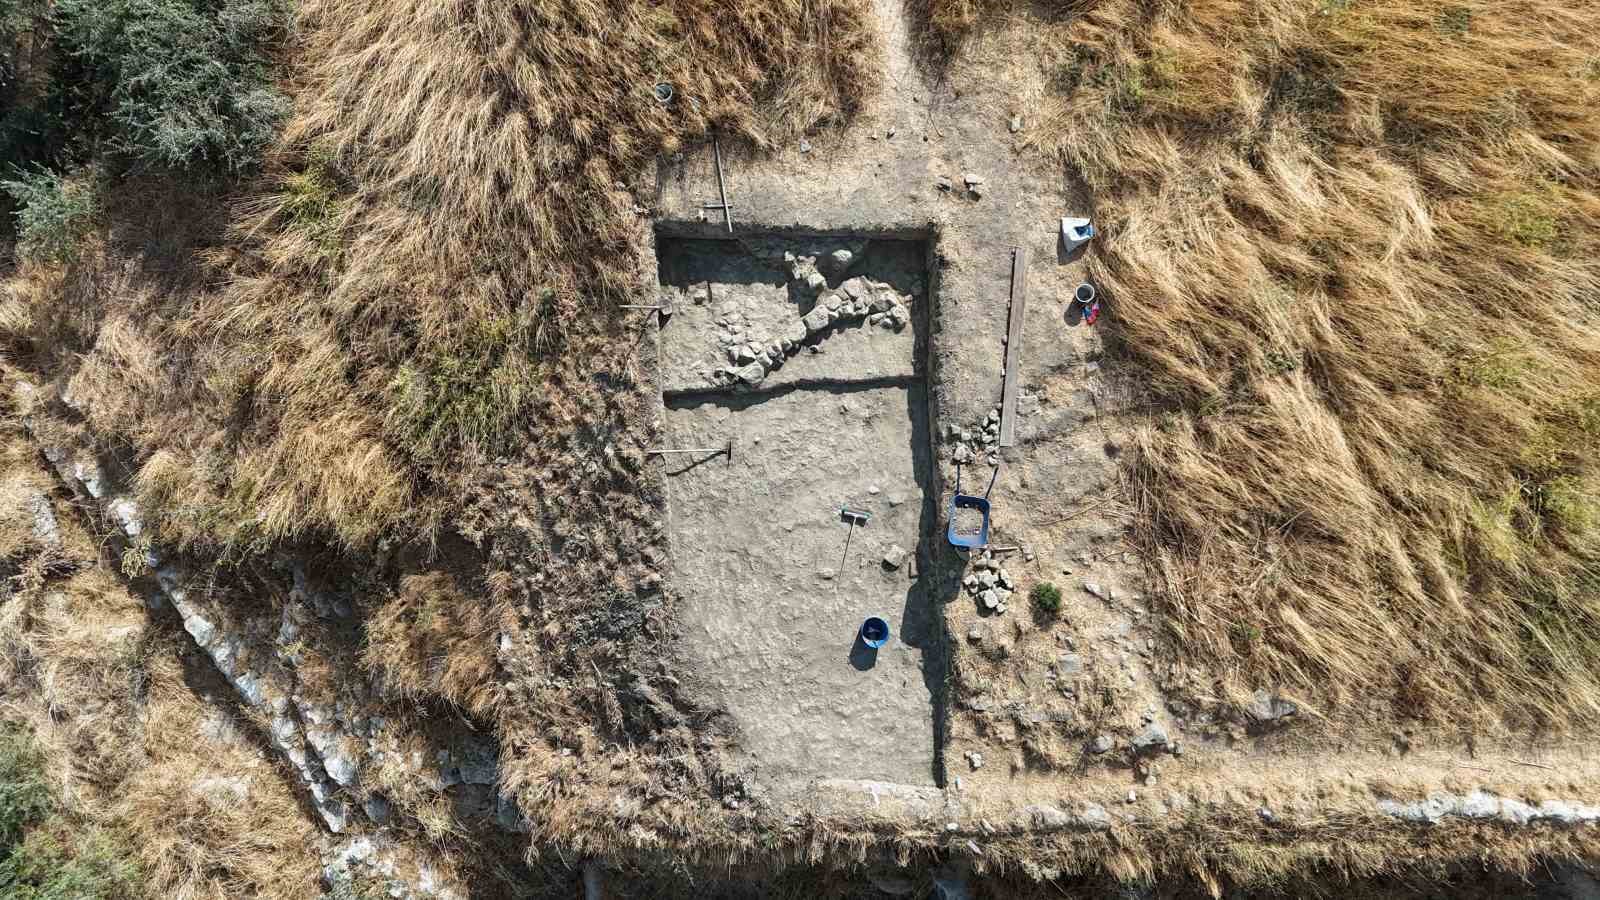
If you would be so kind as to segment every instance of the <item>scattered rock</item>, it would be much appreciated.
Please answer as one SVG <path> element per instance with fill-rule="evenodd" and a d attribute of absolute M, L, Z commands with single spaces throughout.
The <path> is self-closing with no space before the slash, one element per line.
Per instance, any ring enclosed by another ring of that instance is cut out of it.
<path fill-rule="evenodd" d="M 1063 653 L 1057 659 L 1057 671 L 1061 677 L 1074 677 L 1082 673 L 1083 669 L 1082 657 L 1076 653 Z"/>
<path fill-rule="evenodd" d="M 982 592 L 980 598 L 985 608 L 992 610 L 996 609 L 999 605 L 1000 601 L 997 593 L 993 589 L 989 589 Z"/>
<path fill-rule="evenodd" d="M 1022 119 L 1020 116 L 1012 116 L 1009 121 L 1008 126 L 1009 131 L 1014 134 L 1020 132 L 1023 126 Z"/>
<path fill-rule="evenodd" d="M 1165 729 L 1158 722 L 1149 725 L 1132 739 L 1132 745 L 1135 750 L 1142 751 L 1156 750 L 1164 748 L 1169 745 L 1169 737 Z"/>
<path fill-rule="evenodd" d="M 965 755 L 972 769 L 975 770 L 981 769 L 984 763 L 984 758 L 981 753 L 974 751 L 968 751 Z"/>
<path fill-rule="evenodd" d="M 812 146 L 809 141 L 805 139 L 801 139 L 799 143 L 799 149 L 801 153 L 810 153 Z"/>
<path fill-rule="evenodd" d="M 376 825 L 384 825 L 388 820 L 392 811 L 390 802 L 381 794 L 373 794 L 363 803 L 363 808 L 368 818 Z"/>
<path fill-rule="evenodd" d="M 33 518 L 32 533 L 34 538 L 48 547 L 55 548 L 60 546 L 61 538 L 58 523 L 48 498 L 41 492 L 30 492 L 25 501 Z M 137 535 L 137 528 L 133 531 Z"/>
<path fill-rule="evenodd" d="M 967 173 L 963 175 L 963 181 L 969 190 L 981 185 L 984 183 L 984 178 L 974 173 Z"/>
<path fill-rule="evenodd" d="M 1084 582 L 1082 585 L 1083 590 L 1091 595 L 1101 599 L 1105 599 L 1105 593 L 1101 586 L 1097 583 L 1091 582 Z"/>
<path fill-rule="evenodd" d="M 975 644 L 982 643 L 985 637 L 985 629 L 980 626 L 974 626 L 968 632 L 967 636 L 969 641 Z"/>
<path fill-rule="evenodd" d="M 1072 816 L 1056 807 L 1040 804 L 1033 804 L 1024 808 L 1023 812 L 1028 816 L 1034 827 L 1045 829 L 1063 829 L 1075 824 Z"/>
<path fill-rule="evenodd" d="M 1115 745 L 1115 741 L 1108 735 L 1102 733 L 1096 736 L 1091 743 L 1089 748 L 1092 753 L 1099 754 L 1103 754 L 1112 750 Z"/>
<path fill-rule="evenodd" d="M 904 328 L 910 322 L 910 313 L 908 308 L 902 304 L 897 303 L 889 309 L 885 321 L 891 324 L 894 330 L 898 331 Z"/>
<path fill-rule="evenodd" d="M 841 248 L 830 254 L 828 258 L 836 271 L 841 273 L 847 270 L 853 261 L 854 255 L 850 250 Z"/>
<path fill-rule="evenodd" d="M 1298 706 L 1292 702 L 1278 698 L 1263 689 L 1257 689 L 1252 700 L 1245 708 L 1246 715 L 1256 723 L 1267 724 L 1293 716 L 1298 712 Z"/>
<path fill-rule="evenodd" d="M 907 550 L 897 544 L 891 546 L 884 556 L 882 562 L 885 568 L 891 570 L 898 570 L 904 562 L 907 555 Z"/>
<path fill-rule="evenodd" d="M 939 190 L 947 192 L 953 190 L 953 184 L 950 178 L 946 176 L 940 176 L 937 181 L 937 186 Z"/>
<path fill-rule="evenodd" d="M 832 580 L 836 574 L 835 570 L 831 568 L 822 568 L 817 571 L 817 577 L 823 580 Z"/>

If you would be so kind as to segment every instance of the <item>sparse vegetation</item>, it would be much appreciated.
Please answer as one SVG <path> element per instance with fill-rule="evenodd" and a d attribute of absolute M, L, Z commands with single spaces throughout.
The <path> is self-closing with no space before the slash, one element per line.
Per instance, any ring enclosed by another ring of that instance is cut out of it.
<path fill-rule="evenodd" d="M 0 895 L 17 900 L 112 900 L 135 897 L 135 874 L 125 847 L 119 846 L 109 833 L 71 821 L 61 813 L 43 776 L 44 759 L 29 733 L 11 722 L 0 723 Z"/>
<path fill-rule="evenodd" d="M 20 843 L 27 829 L 41 821 L 54 809 L 52 797 L 42 775 L 42 760 L 29 734 L 12 723 L 0 724 L 0 849 L 8 853 Z"/>

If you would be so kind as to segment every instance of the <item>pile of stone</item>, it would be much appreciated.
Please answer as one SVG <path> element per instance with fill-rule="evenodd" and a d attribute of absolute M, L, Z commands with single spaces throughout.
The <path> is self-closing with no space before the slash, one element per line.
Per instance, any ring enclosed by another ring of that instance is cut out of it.
<path fill-rule="evenodd" d="M 951 458 L 957 463 L 966 465 L 981 457 L 986 457 L 989 465 L 999 465 L 998 444 L 1001 406 L 996 404 L 979 425 L 963 427 L 952 424 L 946 427 L 946 438 L 954 447 Z"/>
<path fill-rule="evenodd" d="M 801 295 L 814 297 L 815 302 L 807 313 L 787 326 L 780 335 L 752 340 L 744 333 L 744 315 L 733 303 L 718 308 L 716 322 L 725 329 L 718 338 L 728 356 L 728 364 L 716 370 L 714 376 L 721 384 L 755 386 L 813 339 L 838 326 L 861 323 L 899 332 L 910 323 L 909 298 L 899 294 L 890 286 L 859 276 L 847 279 L 836 289 L 828 289 L 826 277 L 819 271 L 814 257 L 796 257 L 792 253 L 784 255 L 792 276 L 792 284 Z M 850 250 L 839 250 L 830 255 L 832 268 L 848 267 Z"/>
<path fill-rule="evenodd" d="M 972 571 L 963 579 L 963 584 L 969 595 L 976 599 L 982 609 L 998 614 L 1004 614 L 1008 609 L 1008 602 L 1015 590 L 1015 583 L 1010 574 L 994 559 L 989 551 L 984 551 L 981 557 L 973 562 Z"/>

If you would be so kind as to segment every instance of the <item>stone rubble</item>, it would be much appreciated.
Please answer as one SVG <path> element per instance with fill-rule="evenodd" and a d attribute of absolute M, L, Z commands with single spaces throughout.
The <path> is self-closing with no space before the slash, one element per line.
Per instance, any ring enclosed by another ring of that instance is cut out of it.
<path fill-rule="evenodd" d="M 903 564 L 908 554 L 906 549 L 897 544 L 891 546 L 884 556 L 882 562 L 885 568 L 891 570 L 898 570 Z"/>
<path fill-rule="evenodd" d="M 1003 614 L 1008 611 L 1008 603 L 1015 590 L 1015 583 L 1012 577 L 994 558 L 990 551 L 985 550 L 972 564 L 973 569 L 963 580 L 963 585 L 969 595 L 975 599 L 983 609 L 996 614 Z"/>
<path fill-rule="evenodd" d="M 755 387 L 771 373 L 807 346 L 813 348 L 834 328 L 862 324 L 899 332 L 911 323 L 910 297 L 896 292 L 890 285 L 859 276 L 844 279 L 836 289 L 829 287 L 829 279 L 818 265 L 838 278 L 846 274 L 857 256 L 851 250 L 842 248 L 818 258 L 785 253 L 782 261 L 790 273 L 790 288 L 800 297 L 814 301 L 811 309 L 782 329 L 781 335 L 760 337 L 748 334 L 745 314 L 733 300 L 716 307 L 717 341 L 727 357 L 707 372 L 715 385 Z"/>
<path fill-rule="evenodd" d="M 951 423 L 945 427 L 945 444 L 952 447 L 952 460 L 964 465 L 984 457 L 992 467 L 999 464 L 999 449 L 998 444 L 1001 410 L 1001 404 L 995 404 L 980 423 L 972 426 L 964 427 Z"/>

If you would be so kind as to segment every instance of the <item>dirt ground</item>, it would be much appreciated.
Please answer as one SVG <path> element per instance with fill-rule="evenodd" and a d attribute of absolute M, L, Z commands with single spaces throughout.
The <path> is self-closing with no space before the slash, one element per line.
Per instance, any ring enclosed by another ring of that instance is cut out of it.
<path fill-rule="evenodd" d="M 884 2 L 890 72 L 885 93 L 857 126 L 756 160 L 724 147 L 724 174 L 737 237 L 793 229 L 842 236 L 868 234 L 933 235 L 928 375 L 939 465 L 924 479 L 936 537 L 923 545 L 924 582 L 933 590 L 950 635 L 964 636 L 979 619 L 979 604 L 958 588 L 968 562 L 944 544 L 942 532 L 959 429 L 979 430 L 1001 396 L 1013 248 L 1029 251 L 1029 294 L 1020 359 L 1022 396 L 1017 446 L 1004 451 L 994 493 L 993 544 L 1027 546 L 1036 553 L 1033 564 L 1018 567 L 1022 593 L 996 625 L 1028 617 L 1025 591 L 1036 578 L 1063 579 L 1062 568 L 1113 583 L 1133 583 L 1137 567 L 1122 545 L 1113 424 L 1109 422 L 1095 330 L 1067 316 L 1067 299 L 1084 276 L 1081 261 L 1067 258 L 1058 239 L 1059 217 L 1084 213 L 1087 201 L 1061 171 L 1026 163 L 1009 123 L 1018 106 L 998 91 L 960 94 L 917 65 L 899 6 Z M 713 159 L 702 150 L 662 169 L 658 219 L 672 236 L 658 247 L 664 282 L 685 285 L 707 275 L 686 269 L 681 235 L 726 237 L 720 213 L 701 209 L 719 196 Z M 802 499 L 792 518 L 825 529 L 758 582 L 767 594 L 817 588 L 820 551 L 839 544 L 835 496 L 810 496 L 780 459 L 770 459 L 777 468 L 770 498 L 793 489 Z M 675 336 L 682 329 L 702 333 L 714 302 L 678 309 L 661 334 L 664 389 L 699 384 L 708 348 Z M 866 764 L 849 771 L 820 765 L 814 773 L 838 778 L 926 783 L 927 750 L 913 762 Z M 674 559 L 691 617 L 685 633 L 705 635 L 700 613 L 729 602 L 702 605 L 709 586 L 688 573 L 700 568 L 675 540 Z M 808 452 L 843 463 L 858 449 L 857 432 L 822 419 Z M 859 374 L 861 364 L 883 372 L 881 360 L 852 347 L 826 348 L 828 373 Z M 876 567 L 885 542 L 913 543 L 876 521 L 859 539 L 860 559 Z M 728 701 L 750 747 L 758 734 L 787 735 L 764 716 L 740 715 L 740 700 Z M 686 535 L 688 482 L 669 477 L 674 535 Z M 763 540 L 739 546 L 739 529 L 728 529 L 731 543 L 717 553 L 768 561 L 770 549 Z M 669 403 L 668 420 L 677 440 L 722 438 L 719 430 L 692 428 Z M 796 663 L 810 669 L 840 656 L 825 643 L 803 648 L 795 641 Z M 1068 591 L 1066 619 L 1081 618 L 1099 601 Z M 757 515 L 792 514 L 760 492 L 745 501 Z M 966 477 L 983 486 L 992 470 L 980 446 Z M 747 652 L 741 666 L 767 673 L 760 654 Z M 963 725 L 953 724 L 951 750 L 964 753 Z M 784 302 L 781 284 L 765 287 L 774 308 Z M 696 669 L 710 658 L 690 637 Z M 925 709 L 913 727 L 932 737 Z M 883 721 L 911 711 L 900 705 L 884 710 Z M 1131 618 L 1105 627 L 1134 634 Z M 727 468 L 715 461 L 693 471 L 713 473 Z M 826 468 L 814 484 L 829 484 L 835 469 Z M 1144 665 L 1129 661 L 1128 675 L 1143 675 Z M 745 706 L 768 707 L 759 693 Z M 720 642 L 718 656 L 740 656 Z M 832 630 L 848 627 L 843 610 Z M 804 371 L 799 360 L 779 372 Z M 875 746 L 861 758 L 876 761 Z"/>

